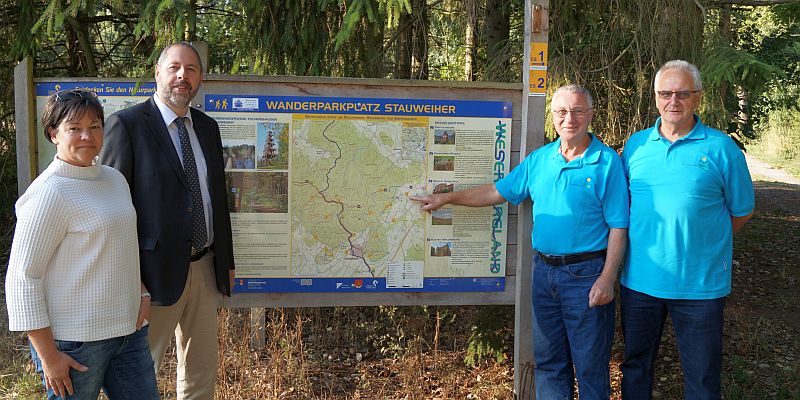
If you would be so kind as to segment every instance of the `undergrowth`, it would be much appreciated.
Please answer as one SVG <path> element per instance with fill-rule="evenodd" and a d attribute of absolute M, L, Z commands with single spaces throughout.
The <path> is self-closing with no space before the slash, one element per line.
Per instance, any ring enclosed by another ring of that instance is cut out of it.
<path fill-rule="evenodd" d="M 758 158 L 771 165 L 779 167 L 796 176 L 800 176 L 800 102 L 796 108 L 788 108 L 776 110 L 769 113 L 767 121 L 761 127 L 760 134 L 757 140 L 747 146 L 748 150 Z"/>

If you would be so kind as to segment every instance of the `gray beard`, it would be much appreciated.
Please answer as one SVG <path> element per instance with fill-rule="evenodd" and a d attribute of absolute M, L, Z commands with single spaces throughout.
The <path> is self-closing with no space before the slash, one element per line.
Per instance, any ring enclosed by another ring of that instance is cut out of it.
<path fill-rule="evenodd" d="M 166 88 L 159 93 L 164 101 L 176 107 L 180 108 L 189 107 L 191 100 L 191 94 L 186 96 L 173 93 L 171 88 Z"/>

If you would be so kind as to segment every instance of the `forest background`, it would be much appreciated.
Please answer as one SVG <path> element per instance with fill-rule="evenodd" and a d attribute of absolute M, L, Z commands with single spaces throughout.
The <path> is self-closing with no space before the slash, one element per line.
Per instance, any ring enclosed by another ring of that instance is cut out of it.
<path fill-rule="evenodd" d="M 522 82 L 524 0 L 199 0 L 0 0 L 0 259 L 7 260 L 14 224 L 13 205 L 17 197 L 13 79 L 13 68 L 23 57 L 32 57 L 36 77 L 132 77 L 151 80 L 156 55 L 164 44 L 178 40 L 200 40 L 209 44 L 208 73 L 511 82 Z M 565 0 L 549 4 L 549 90 L 568 82 L 584 85 L 594 94 L 596 111 L 592 128 L 608 145 L 619 149 L 631 133 L 651 125 L 658 115 L 654 105 L 652 82 L 656 68 L 669 59 L 681 58 L 701 66 L 704 87 L 701 117 L 707 125 L 720 128 L 758 157 L 800 175 L 800 0 Z M 256 354 L 245 348 L 225 347 L 240 364 L 252 370 L 271 365 L 273 380 L 254 384 L 268 398 L 358 398 L 360 392 L 348 386 L 376 391 L 357 376 L 321 383 L 314 371 L 343 358 L 373 359 L 374 375 L 409 387 L 407 398 L 451 397 L 444 385 L 420 393 L 415 376 L 383 365 L 394 360 L 424 376 L 453 353 L 453 365 L 481 366 L 477 381 L 499 381 L 497 388 L 482 392 L 485 398 L 509 398 L 509 356 L 514 314 L 510 307 L 382 307 L 269 311 L 269 352 Z M 3 347 L 11 352 L 0 364 L 0 395 L 35 393 L 36 379 L 32 373 L 17 379 L 25 353 L 22 337 L 3 336 Z M 245 310 L 225 310 L 223 325 L 232 338 L 247 330 Z M 231 388 L 242 382 L 243 376 L 226 375 L 222 366 L 221 372 Z M 401 396 L 392 390 L 382 383 L 388 397 Z M 435 377 L 459 385 L 458 377 Z M 549 136 L 555 136 L 549 121 L 544 122 Z"/>

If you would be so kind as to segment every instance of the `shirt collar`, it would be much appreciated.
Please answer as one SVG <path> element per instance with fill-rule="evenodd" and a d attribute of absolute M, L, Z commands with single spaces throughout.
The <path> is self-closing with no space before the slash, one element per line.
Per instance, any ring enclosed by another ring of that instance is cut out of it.
<path fill-rule="evenodd" d="M 692 130 L 688 134 L 681 138 L 676 141 L 685 140 L 694 140 L 705 139 L 706 137 L 705 127 L 702 123 L 700 117 L 696 114 L 694 114 L 695 124 Z M 661 124 L 661 117 L 659 117 L 654 125 L 651 129 L 650 133 L 648 137 L 650 141 L 665 140 L 659 132 L 659 128 Z"/>
<path fill-rule="evenodd" d="M 588 148 L 584 153 L 583 158 L 583 164 L 593 164 L 598 162 L 600 157 L 601 152 L 602 144 L 596 136 L 591 133 L 589 133 L 592 140 Z"/>
<path fill-rule="evenodd" d="M 158 108 L 166 126 L 170 126 L 178 116 L 170 107 L 166 105 L 164 101 L 157 95 L 152 96 Z M 192 111 L 188 110 L 185 116 L 189 121 L 190 126 L 192 122 L 191 112 Z"/>
<path fill-rule="evenodd" d="M 593 164 L 599 162 L 602 144 L 596 136 L 589 131 L 588 134 L 591 139 L 591 142 L 583 154 L 576 159 L 581 165 L 586 164 Z M 561 139 L 559 138 L 555 143 L 552 153 L 549 157 L 565 162 L 560 152 L 560 143 Z"/>

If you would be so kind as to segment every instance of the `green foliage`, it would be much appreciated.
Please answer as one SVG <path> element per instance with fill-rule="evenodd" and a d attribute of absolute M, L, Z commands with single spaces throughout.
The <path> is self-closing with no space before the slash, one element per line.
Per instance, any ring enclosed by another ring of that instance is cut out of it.
<path fill-rule="evenodd" d="M 10 58 L 16 60 L 33 54 L 34 50 L 34 46 L 32 28 L 36 21 L 34 0 L 22 0 L 17 3 L 19 13 L 16 21 L 16 35 L 11 37 L 16 37 L 10 47 Z M 8 23 L 7 25 L 9 31 L 15 27 L 12 23 Z"/>
<path fill-rule="evenodd" d="M 103 6 L 118 7 L 122 4 L 122 0 L 111 0 L 104 4 L 102 3 L 98 5 L 95 1 L 91 0 L 65 1 L 63 0 L 50 0 L 36 22 L 31 29 L 31 33 L 35 33 L 44 27 L 44 32 L 46 36 L 52 38 L 56 31 L 64 26 L 65 22 L 68 17 L 76 17 L 80 14 L 93 14 L 100 11 Z"/>
<path fill-rule="evenodd" d="M 179 0 L 157 0 L 144 2 L 138 21 L 135 26 L 133 31 L 134 37 L 153 37 L 155 40 L 155 49 L 148 59 L 150 65 L 154 65 L 157 56 L 156 52 L 165 45 L 176 41 L 187 40 L 193 40 L 184 36 L 187 19 L 186 15 L 190 10 L 190 6 L 187 1 Z"/>
<path fill-rule="evenodd" d="M 323 0 L 299 0 L 295 2 L 243 0 L 232 4 L 232 12 L 249 17 L 232 19 L 230 27 L 237 38 L 235 62 L 228 71 L 235 73 L 255 73 L 327 76 L 382 77 L 385 50 L 383 42 L 386 12 L 397 12 L 399 5 L 407 4 L 407 0 L 378 3 L 360 0 L 347 3 L 345 8 L 343 1 Z"/>
<path fill-rule="evenodd" d="M 463 7 L 463 2 L 459 1 L 451 4 L 444 2 L 432 7 L 429 23 L 431 45 L 441 49 L 440 51 L 429 52 L 429 65 L 431 67 L 430 80 L 457 80 L 464 79 L 465 45 L 465 36 L 461 34 L 466 23 L 467 14 Z"/>
<path fill-rule="evenodd" d="M 245 0 L 237 4 L 236 12 L 250 17 L 233 24 L 240 40 L 237 50 L 237 58 L 241 64 L 233 66 L 232 73 L 238 73 L 243 70 L 250 73 L 264 73 L 302 75 L 325 75 L 329 72 L 327 60 L 327 47 L 330 40 L 329 19 L 333 14 L 336 4 L 330 1 L 302 0 L 294 2 Z"/>
<path fill-rule="evenodd" d="M 61 8 L 62 5 L 60 1 L 52 1 L 45 9 L 39 19 L 34 25 L 30 31 L 34 32 L 38 31 L 45 24 L 47 34 L 51 34 L 54 30 L 54 26 L 59 25 L 59 26 L 64 24 L 64 14 Z"/>
<path fill-rule="evenodd" d="M 800 3 L 782 5 L 766 8 L 755 8 L 744 14 L 742 18 L 744 27 L 740 36 L 740 45 L 762 60 L 780 69 L 784 72 L 768 83 L 765 91 L 752 105 L 754 122 L 757 124 L 773 110 L 789 108 L 796 108 L 795 102 L 800 94 L 800 31 Z"/>
<path fill-rule="evenodd" d="M 792 106 L 794 99 L 782 93 L 784 88 L 790 88 L 800 84 L 797 77 L 800 70 L 800 48 L 797 44 L 800 37 L 800 4 L 786 4 L 767 7 L 739 7 L 710 11 L 706 35 L 707 62 L 702 67 L 705 88 L 704 117 L 711 124 L 726 131 L 741 142 L 750 141 L 759 135 L 758 130 L 771 111 Z"/>
<path fill-rule="evenodd" d="M 466 365 L 473 366 L 477 365 L 483 358 L 488 357 L 493 358 L 497 363 L 501 363 L 507 359 L 506 351 L 507 353 L 506 339 L 509 334 L 509 330 L 513 329 L 513 314 L 509 315 L 507 308 L 496 306 L 485 306 L 480 308 L 475 324 L 472 328 L 464 361 Z"/>
<path fill-rule="evenodd" d="M 357 25 L 364 17 L 368 21 L 375 22 L 377 9 L 375 8 L 376 4 L 368 0 L 353 0 L 348 7 L 343 19 L 341 30 L 336 35 L 334 38 L 334 48 L 338 50 L 349 37 L 352 36 Z"/>
<path fill-rule="evenodd" d="M 701 65 L 703 53 L 703 13 L 694 0 L 681 0 L 677 1 L 659 0 L 645 2 L 629 0 L 608 3 L 603 0 L 579 1 L 572 0 L 553 3 L 550 9 L 550 32 L 548 78 L 548 86 L 551 91 L 564 84 L 575 83 L 586 87 L 594 97 L 595 114 L 592 127 L 605 143 L 615 148 L 620 148 L 630 134 L 651 125 L 658 116 L 653 95 L 653 81 L 656 70 L 665 62 L 672 59 L 682 59 Z M 552 132 L 552 125 L 546 125 L 546 129 Z"/>
<path fill-rule="evenodd" d="M 0 14 L 3 22 L 0 26 L 0 65 L 9 67 L 0 67 L 0 259 L 7 260 L 10 241 L 14 223 L 13 208 L 17 195 L 16 148 L 14 101 L 13 95 L 14 89 L 14 78 L 11 66 L 15 65 L 14 52 L 6 50 L 13 47 L 11 42 L 19 28 L 12 23 L 12 19 L 18 20 L 28 14 L 30 4 L 22 2 L 15 5 L 16 16 L 12 11 L 5 14 Z M 0 0 L 0 7 L 10 6 L 11 2 L 7 0 Z M 0 377 L 6 372 L 0 371 Z M 1 323 L 0 330 L 5 330 Z M 0 266 L 0 271 L 4 268 Z M 3 275 L 1 271 L 0 279 Z M 3 342 L 7 338 L 2 338 Z"/>
<path fill-rule="evenodd" d="M 781 69 L 760 60 L 750 53 L 727 46 L 723 46 L 716 49 L 706 60 L 701 68 L 704 85 L 717 86 L 727 84 L 739 86 L 752 93 L 761 91 L 767 83 L 778 77 L 785 77 L 786 75 Z"/>
<path fill-rule="evenodd" d="M 728 133 L 741 144 L 747 139 L 755 138 L 753 127 L 751 99 L 759 99 L 767 85 L 786 75 L 780 68 L 765 62 L 749 52 L 735 48 L 729 45 L 721 44 L 709 50 L 710 54 L 701 67 L 701 74 L 703 78 L 704 87 L 711 96 L 719 98 L 719 102 L 708 102 L 704 108 L 706 121 Z M 737 119 L 731 119 L 730 115 L 737 115 Z M 730 88 L 726 93 L 721 88 Z"/>
<path fill-rule="evenodd" d="M 400 15 L 403 13 L 411 14 L 411 5 L 409 0 L 383 0 L 379 2 L 379 10 L 387 15 L 387 23 L 390 28 L 394 28 L 398 26 Z"/>

